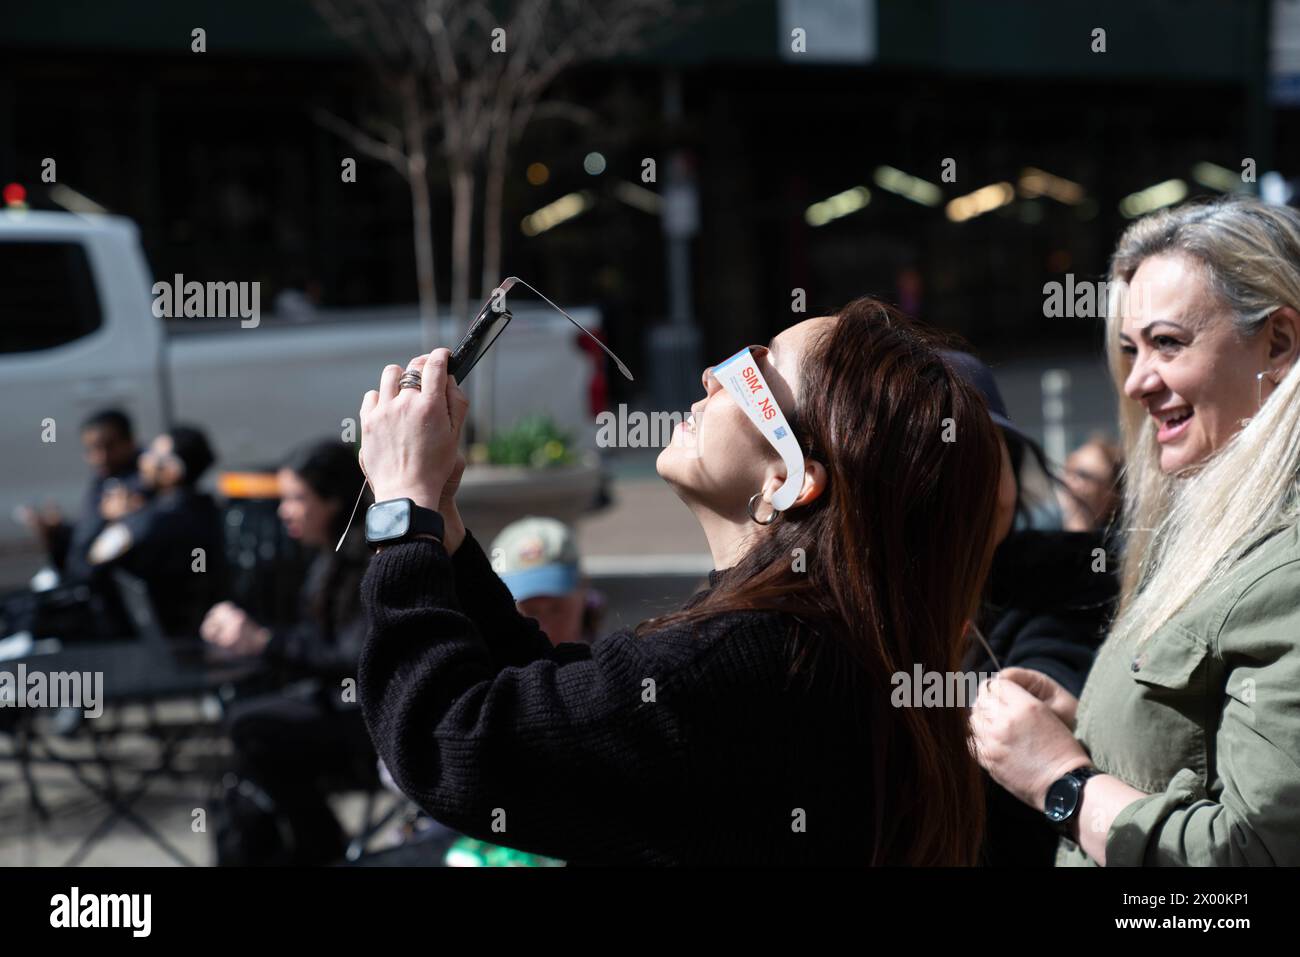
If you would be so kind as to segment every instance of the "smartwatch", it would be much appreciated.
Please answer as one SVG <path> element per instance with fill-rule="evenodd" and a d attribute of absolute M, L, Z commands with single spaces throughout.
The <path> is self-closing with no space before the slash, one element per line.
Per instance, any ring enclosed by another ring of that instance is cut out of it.
<path fill-rule="evenodd" d="M 444 518 L 436 511 L 418 506 L 409 498 L 401 498 L 374 503 L 367 510 L 365 524 L 366 540 L 371 546 L 408 541 L 419 535 L 432 535 L 440 544 L 444 537 Z"/>
<path fill-rule="evenodd" d="M 1077 812 L 1081 803 L 1084 784 L 1090 777 L 1103 773 L 1093 766 L 1086 766 L 1071 771 L 1053 783 L 1048 790 L 1045 801 L 1044 813 L 1050 823 L 1063 832 Z"/>

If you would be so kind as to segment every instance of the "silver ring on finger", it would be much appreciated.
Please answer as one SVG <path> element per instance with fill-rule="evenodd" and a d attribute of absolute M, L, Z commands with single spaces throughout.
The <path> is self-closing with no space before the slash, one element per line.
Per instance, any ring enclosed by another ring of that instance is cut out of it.
<path fill-rule="evenodd" d="M 399 378 L 399 390 L 408 389 L 420 390 L 422 381 L 421 373 L 417 371 L 408 370 Z"/>

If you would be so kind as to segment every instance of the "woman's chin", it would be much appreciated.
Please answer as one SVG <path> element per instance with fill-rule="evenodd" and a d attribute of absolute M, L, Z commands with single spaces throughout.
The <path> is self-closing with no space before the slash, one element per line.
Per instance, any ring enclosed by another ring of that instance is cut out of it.
<path fill-rule="evenodd" d="M 1159 467 L 1162 473 L 1167 476 L 1176 476 L 1186 473 L 1201 463 L 1207 458 L 1209 454 L 1200 454 L 1197 450 L 1183 447 L 1166 447 L 1161 450 L 1159 461 Z"/>
<path fill-rule="evenodd" d="M 657 456 L 655 465 L 657 474 L 666 481 L 672 482 L 671 476 L 674 472 L 674 451 L 672 445 L 668 444 L 663 447 L 659 455 Z"/>
<path fill-rule="evenodd" d="M 656 460 L 656 471 L 660 478 L 670 486 L 678 497 L 689 503 L 689 496 L 687 478 L 687 471 L 679 450 L 675 450 L 671 445 L 663 448 Z"/>

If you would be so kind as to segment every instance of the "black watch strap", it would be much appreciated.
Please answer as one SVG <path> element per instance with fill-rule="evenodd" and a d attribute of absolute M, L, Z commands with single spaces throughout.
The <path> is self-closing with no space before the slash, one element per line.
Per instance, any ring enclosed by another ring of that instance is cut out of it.
<path fill-rule="evenodd" d="M 421 534 L 432 535 L 441 543 L 445 533 L 443 516 L 436 511 L 412 504 L 411 509 L 411 526 L 404 538 L 406 540 Z"/>
<path fill-rule="evenodd" d="M 1079 784 L 1081 790 L 1084 783 L 1092 777 L 1102 773 L 1099 769 L 1093 766 L 1085 766 L 1070 772 L 1067 776 L 1072 778 Z"/>

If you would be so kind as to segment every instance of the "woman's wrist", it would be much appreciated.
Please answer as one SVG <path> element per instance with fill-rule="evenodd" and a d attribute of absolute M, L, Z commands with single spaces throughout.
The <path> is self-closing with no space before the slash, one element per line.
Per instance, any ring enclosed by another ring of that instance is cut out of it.
<path fill-rule="evenodd" d="M 438 512 L 443 518 L 444 532 L 440 541 L 450 556 L 454 554 L 465 538 L 466 530 L 454 500 L 450 503 L 441 502 L 443 497 L 441 489 L 436 492 L 429 486 L 385 489 L 382 497 L 376 492 L 376 501 L 385 501 L 405 498 L 410 499 L 415 506 Z M 433 539 L 433 536 L 418 535 L 411 538 L 426 538 Z M 376 554 L 383 548 L 381 546 L 376 548 Z"/>
<path fill-rule="evenodd" d="M 438 506 L 441 496 L 441 489 L 434 489 L 429 486 L 418 486 L 416 487 L 398 487 L 390 489 L 386 488 L 382 496 L 376 489 L 374 497 L 376 502 L 389 501 L 399 499 L 410 499 L 414 505 L 430 510 L 439 511 Z"/>
<path fill-rule="evenodd" d="M 444 535 L 443 544 L 449 556 L 454 555 L 464 540 L 466 534 L 466 530 L 457 508 L 454 503 L 442 513 L 444 521 Z"/>
<path fill-rule="evenodd" d="M 1053 784 L 1073 771 L 1092 766 L 1091 758 L 1081 750 L 1080 754 L 1057 764 L 1054 771 L 1043 778 L 1032 793 L 1030 805 L 1042 811 L 1046 806 L 1047 796 Z"/>

